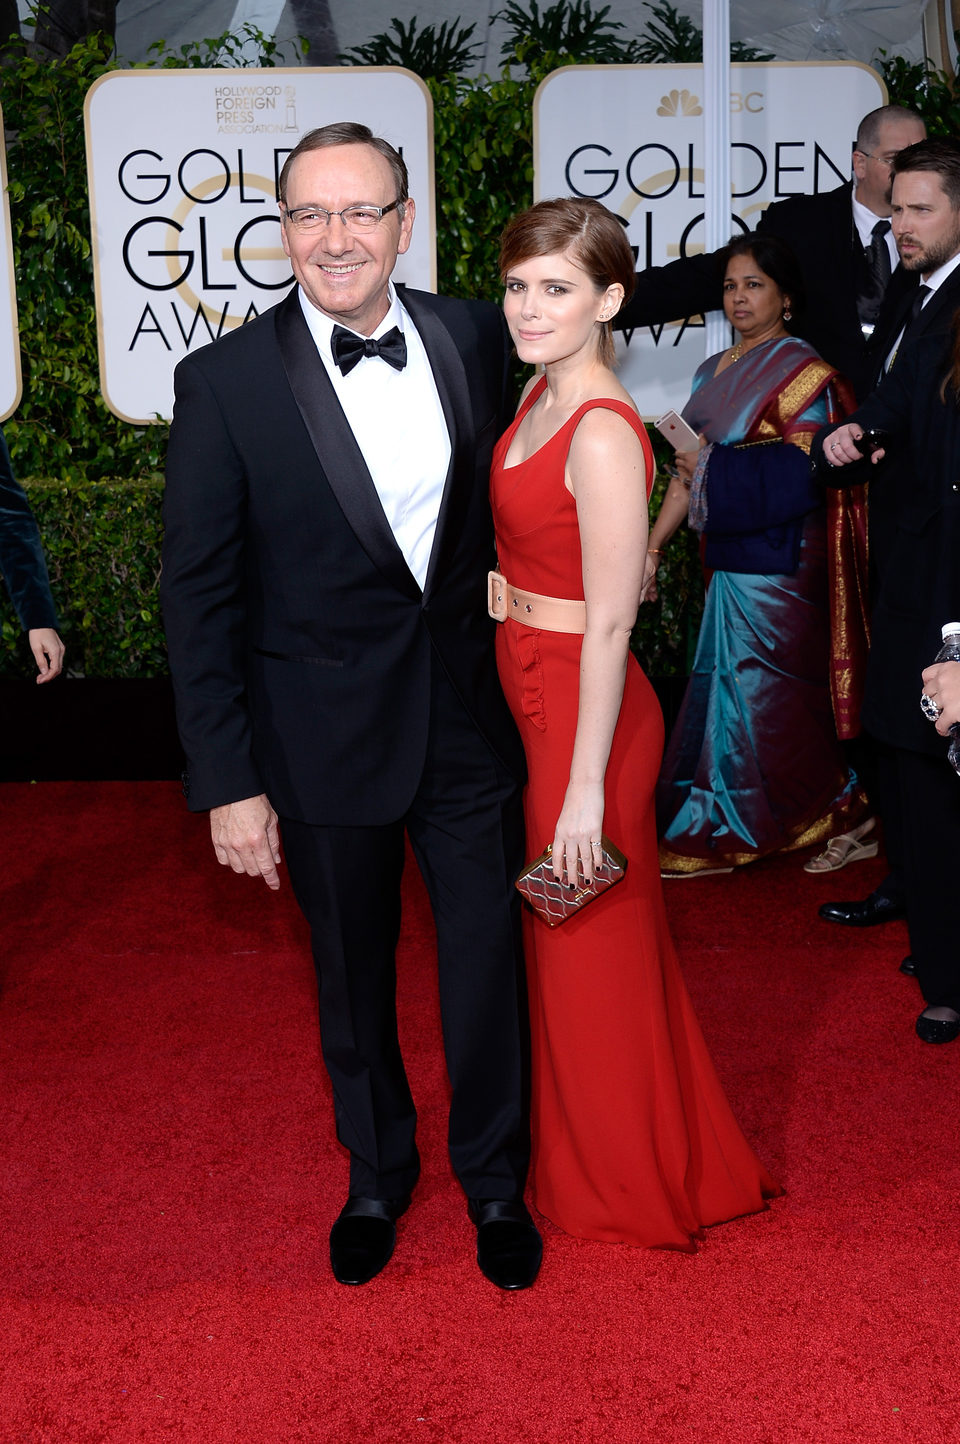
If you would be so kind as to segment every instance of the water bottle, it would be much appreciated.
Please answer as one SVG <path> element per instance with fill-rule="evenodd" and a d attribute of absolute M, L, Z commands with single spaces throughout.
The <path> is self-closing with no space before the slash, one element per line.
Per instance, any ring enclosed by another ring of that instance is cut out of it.
<path fill-rule="evenodd" d="M 949 622 L 942 627 L 942 646 L 933 660 L 937 663 L 948 661 L 960 663 L 960 622 Z M 960 775 L 960 723 L 954 723 L 949 730 L 950 741 L 948 751 L 948 759 L 956 772 Z"/>

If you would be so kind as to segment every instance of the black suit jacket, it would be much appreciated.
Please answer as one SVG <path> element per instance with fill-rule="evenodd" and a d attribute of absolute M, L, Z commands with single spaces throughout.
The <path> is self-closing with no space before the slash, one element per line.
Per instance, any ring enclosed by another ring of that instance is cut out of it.
<path fill-rule="evenodd" d="M 791 246 L 799 262 L 806 294 L 806 306 L 790 328 L 850 380 L 858 399 L 870 391 L 877 362 L 875 356 L 880 330 L 879 322 L 875 334 L 877 341 L 864 339 L 855 304 L 865 268 L 863 250 L 852 219 L 852 182 L 828 192 L 787 198 L 766 208 L 757 226 L 758 232 L 778 235 Z M 722 307 L 721 252 L 680 259 L 667 266 L 638 273 L 635 293 L 616 323 L 621 328 L 655 324 Z M 916 284 L 916 278 L 897 267 L 888 286 L 886 303 L 897 307 Z"/>
<path fill-rule="evenodd" d="M 424 341 L 450 431 L 452 454 L 424 591 L 410 573 L 301 312 L 297 293 L 228 337 L 185 358 L 175 372 L 176 401 L 168 456 L 162 596 L 180 731 L 188 763 L 188 803 L 195 811 L 266 792 L 279 814 L 312 823 L 369 825 L 395 820 L 409 809 L 428 745 L 431 664 L 439 662 L 480 731 L 512 772 L 523 777 L 522 750 L 496 678 L 492 622 L 486 614 L 486 573 L 495 555 L 487 491 L 491 450 L 506 421 L 508 340 L 498 307 L 403 290 L 402 299 Z"/>
<path fill-rule="evenodd" d="M 870 468 L 870 508 L 883 507 L 884 527 L 870 530 L 878 586 L 871 619 L 871 644 L 862 719 L 876 737 L 894 746 L 942 756 L 947 744 L 920 712 L 921 670 L 932 662 L 941 645 L 942 624 L 960 618 L 960 412 L 952 394 L 941 400 L 940 389 L 949 364 L 949 347 L 937 332 L 911 340 L 882 384 L 849 418 L 862 426 L 878 428 L 890 434 L 889 461 Z M 823 431 L 815 440 L 813 453 L 827 479 L 835 484 L 861 481 L 869 463 L 833 469 L 822 463 Z"/>
<path fill-rule="evenodd" d="M 859 479 L 869 483 L 869 528 L 872 588 L 875 592 L 879 584 L 879 565 L 889 550 L 897 526 L 898 486 L 909 485 L 909 479 L 903 475 L 902 456 L 895 450 L 875 467 L 866 463 L 858 466 Z M 915 272 L 910 274 L 911 286 L 889 290 L 876 325 L 868 374 L 870 385 L 865 400 L 883 379 L 885 363 L 908 319 L 920 276 Z M 938 338 L 942 348 L 950 333 L 954 313 L 960 304 L 960 267 L 950 275 L 929 300 L 910 327 L 901 344 L 896 360 L 897 368 L 914 345 L 926 338 Z"/>
<path fill-rule="evenodd" d="M 871 369 L 868 377 L 871 391 L 883 379 L 885 363 L 892 348 L 908 320 L 917 287 L 921 281 L 920 273 L 914 272 L 909 274 L 910 284 L 888 289 L 878 320 L 871 352 Z M 903 347 L 909 347 L 926 337 L 936 336 L 947 337 L 951 329 L 953 316 L 960 302 L 960 267 L 957 267 L 933 294 L 910 326 L 908 334 L 904 338 Z"/>
<path fill-rule="evenodd" d="M 8 448 L 3 433 L 0 428 L 0 566 L 22 629 L 57 628 L 58 624 L 38 527 L 23 489 L 15 478 Z"/>

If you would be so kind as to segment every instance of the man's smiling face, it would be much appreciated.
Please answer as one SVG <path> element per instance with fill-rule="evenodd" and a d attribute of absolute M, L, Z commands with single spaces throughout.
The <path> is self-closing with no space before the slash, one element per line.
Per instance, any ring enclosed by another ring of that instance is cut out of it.
<path fill-rule="evenodd" d="M 359 235 L 348 232 L 339 215 L 331 215 L 327 224 L 307 233 L 299 233 L 284 216 L 281 229 L 283 244 L 295 275 L 309 301 L 330 318 L 362 334 L 371 335 L 388 310 L 388 283 L 398 256 L 409 248 L 415 210 L 413 200 L 406 200 L 402 220 L 394 209 L 374 228 Z M 295 160 L 286 185 L 285 208 L 288 212 L 304 206 L 318 206 L 331 213 L 359 203 L 385 207 L 397 200 L 394 176 L 387 160 L 367 144 L 348 144 L 307 151 Z"/>

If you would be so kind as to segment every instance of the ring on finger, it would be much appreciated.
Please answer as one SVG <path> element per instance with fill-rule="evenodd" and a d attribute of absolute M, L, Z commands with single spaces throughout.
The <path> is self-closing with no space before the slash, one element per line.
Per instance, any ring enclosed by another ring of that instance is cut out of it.
<path fill-rule="evenodd" d="M 924 692 L 921 693 L 920 705 L 925 717 L 932 722 L 936 722 L 939 718 L 943 710 L 942 706 L 938 705 L 932 696 Z"/>

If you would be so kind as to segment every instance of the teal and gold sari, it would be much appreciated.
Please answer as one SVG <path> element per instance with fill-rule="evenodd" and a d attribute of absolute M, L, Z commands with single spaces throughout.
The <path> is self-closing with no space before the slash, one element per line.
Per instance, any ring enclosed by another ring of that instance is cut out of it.
<path fill-rule="evenodd" d="M 831 491 L 826 499 L 811 477 L 808 455 L 814 433 L 852 408 L 842 379 L 803 342 L 788 337 L 755 347 L 716 377 L 717 355 L 700 366 L 683 417 L 712 444 L 702 453 L 691 494 L 691 525 L 702 531 L 709 588 L 691 678 L 664 759 L 657 795 L 663 869 L 684 873 L 740 865 L 772 852 L 806 846 L 848 828 L 864 808 L 863 795 L 845 762 L 839 739 L 856 735 L 867 642 L 866 526 L 863 494 Z"/>

